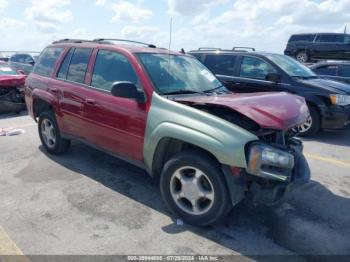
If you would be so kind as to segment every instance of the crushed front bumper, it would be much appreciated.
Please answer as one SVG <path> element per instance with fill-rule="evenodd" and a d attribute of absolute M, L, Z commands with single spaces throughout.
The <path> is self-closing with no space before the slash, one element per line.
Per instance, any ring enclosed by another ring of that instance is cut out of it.
<path fill-rule="evenodd" d="M 254 202 L 263 204 L 268 205 L 275 205 L 280 203 L 284 201 L 291 191 L 303 185 L 309 181 L 311 175 L 309 166 L 302 152 L 302 143 L 297 141 L 291 148 L 292 154 L 294 158 L 294 165 L 292 170 L 291 168 L 288 178 L 283 181 L 277 181 L 273 175 L 270 179 L 267 177 L 256 177 L 257 179 L 253 180 L 249 187 L 249 194 L 252 198 Z"/>

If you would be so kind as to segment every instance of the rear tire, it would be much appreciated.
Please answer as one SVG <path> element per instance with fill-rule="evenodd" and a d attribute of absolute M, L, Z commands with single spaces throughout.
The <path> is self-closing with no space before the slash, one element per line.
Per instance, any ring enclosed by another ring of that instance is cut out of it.
<path fill-rule="evenodd" d="M 68 148 L 70 144 L 70 140 L 64 139 L 61 136 L 56 120 L 54 113 L 51 111 L 46 111 L 41 113 L 39 117 L 38 126 L 39 136 L 43 146 L 48 153 L 55 155 L 63 154 Z"/>
<path fill-rule="evenodd" d="M 307 63 L 309 60 L 309 55 L 304 51 L 299 51 L 296 55 L 295 57 L 297 58 L 295 59 L 301 63 Z"/>
<path fill-rule="evenodd" d="M 206 226 L 214 223 L 223 218 L 230 209 L 231 205 L 229 194 L 224 176 L 221 170 L 219 163 L 210 157 L 203 153 L 198 151 L 188 151 L 177 154 L 166 163 L 163 169 L 160 179 L 160 188 L 163 199 L 168 208 L 178 217 L 190 224 L 200 226 Z"/>

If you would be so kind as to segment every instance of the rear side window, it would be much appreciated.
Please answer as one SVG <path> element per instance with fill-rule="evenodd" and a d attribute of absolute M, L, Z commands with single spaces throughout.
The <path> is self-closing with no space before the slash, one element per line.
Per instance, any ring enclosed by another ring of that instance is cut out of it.
<path fill-rule="evenodd" d="M 350 65 L 341 65 L 340 75 L 344 77 L 350 77 Z"/>
<path fill-rule="evenodd" d="M 316 69 L 316 73 L 320 75 L 325 75 L 336 76 L 337 74 L 337 66 L 335 65 L 330 65 L 326 66 L 322 66 Z"/>
<path fill-rule="evenodd" d="M 93 73 L 92 78 L 91 86 L 107 91 L 111 91 L 114 82 L 121 81 L 128 81 L 133 83 L 138 87 L 138 78 L 129 61 L 125 56 L 116 52 L 105 50 L 99 50 L 96 60 Z"/>
<path fill-rule="evenodd" d="M 37 62 L 34 67 L 33 72 L 40 75 L 48 77 L 52 74 L 54 67 L 58 58 L 62 52 L 64 48 L 54 47 L 49 47 L 44 50 L 40 55 Z"/>
<path fill-rule="evenodd" d="M 214 74 L 223 75 L 227 75 L 231 76 L 233 75 L 236 58 L 236 56 L 232 55 L 207 55 L 205 60 L 205 64 Z"/>
<path fill-rule="evenodd" d="M 74 82 L 80 83 L 84 83 L 85 76 L 90 57 L 92 50 L 93 49 L 87 48 L 76 48 L 72 56 L 67 75 L 67 80 Z"/>
<path fill-rule="evenodd" d="M 295 35 L 291 36 L 290 40 L 288 41 L 291 42 L 313 42 L 314 38 L 315 38 L 315 34 L 307 34 L 303 35 Z"/>
<path fill-rule="evenodd" d="M 65 79 L 67 78 L 67 74 L 69 66 L 74 50 L 72 47 L 66 55 L 62 63 L 58 73 L 57 77 L 61 79 Z"/>
<path fill-rule="evenodd" d="M 276 73 L 276 71 L 271 65 L 264 61 L 260 59 L 253 57 L 243 57 L 243 58 L 240 71 L 240 77 L 250 78 L 257 79 L 265 80 L 267 75 L 271 73 Z"/>

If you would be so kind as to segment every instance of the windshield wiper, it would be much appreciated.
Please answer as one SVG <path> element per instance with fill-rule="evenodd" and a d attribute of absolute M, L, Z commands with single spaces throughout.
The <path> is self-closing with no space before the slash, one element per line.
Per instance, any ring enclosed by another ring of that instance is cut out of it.
<path fill-rule="evenodd" d="M 215 88 L 208 90 L 204 91 L 205 93 L 209 93 L 221 88 L 225 86 L 224 85 L 220 85 L 222 86 L 219 86 Z"/>
<path fill-rule="evenodd" d="M 203 94 L 207 95 L 206 93 L 193 90 L 188 90 L 184 89 L 182 90 L 176 90 L 163 93 L 164 95 L 168 95 L 183 94 Z"/>

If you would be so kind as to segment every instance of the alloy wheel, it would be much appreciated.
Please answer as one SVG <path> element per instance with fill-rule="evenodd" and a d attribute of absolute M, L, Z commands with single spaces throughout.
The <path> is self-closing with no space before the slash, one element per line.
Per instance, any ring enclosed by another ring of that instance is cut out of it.
<path fill-rule="evenodd" d="M 212 206 L 214 202 L 215 193 L 214 188 L 210 180 L 206 174 L 199 169 L 189 166 L 185 166 L 187 167 L 182 167 L 176 170 L 173 174 L 170 181 L 170 189 L 171 195 L 174 201 L 179 208 L 183 211 L 189 214 L 194 215 L 201 215 L 207 212 Z"/>
<path fill-rule="evenodd" d="M 44 141 L 47 147 L 48 146 L 50 148 L 54 148 L 56 143 L 56 139 L 55 128 L 53 124 L 50 120 L 46 118 L 41 123 L 41 134 Z"/>

